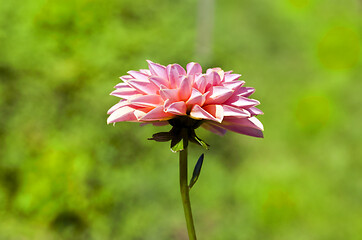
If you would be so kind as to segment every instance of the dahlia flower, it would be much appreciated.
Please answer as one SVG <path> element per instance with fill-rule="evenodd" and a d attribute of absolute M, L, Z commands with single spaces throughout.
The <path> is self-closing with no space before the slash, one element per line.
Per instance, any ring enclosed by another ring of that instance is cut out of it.
<path fill-rule="evenodd" d="M 116 85 L 114 91 L 110 94 L 122 99 L 108 111 L 109 116 L 106 122 L 111 123 L 124 121 L 139 122 L 143 124 L 164 125 L 170 124 L 173 128 L 168 132 L 155 133 L 150 140 L 162 141 L 171 141 L 171 150 L 179 152 L 180 176 L 180 187 L 188 233 L 190 240 L 196 240 L 196 236 L 189 197 L 189 191 L 199 177 L 204 157 L 203 153 L 196 164 L 189 185 L 187 181 L 187 161 L 187 147 L 189 141 L 197 143 L 208 149 L 208 145 L 196 135 L 195 130 L 200 126 L 219 135 L 224 135 L 228 130 L 238 133 L 255 137 L 263 137 L 263 124 L 254 116 L 264 114 L 256 106 L 259 102 L 248 97 L 255 91 L 250 87 L 243 87 L 245 82 L 239 80 L 241 75 L 234 74 L 230 71 L 225 72 L 219 68 L 208 69 L 203 73 L 200 64 L 192 62 L 187 65 L 186 70 L 178 64 L 171 64 L 166 67 L 162 65 L 148 61 L 149 69 L 142 69 L 138 71 L 129 71 L 127 75 L 120 77 L 124 81 Z"/>
<path fill-rule="evenodd" d="M 207 69 L 206 73 L 202 73 L 202 69 L 200 64 L 192 62 L 187 65 L 186 70 L 181 66 L 177 64 L 169 64 L 167 67 L 148 60 L 149 69 L 142 69 L 138 71 L 129 71 L 127 75 L 120 77 L 123 82 L 116 85 L 114 90 L 111 95 L 122 98 L 119 102 L 109 109 L 107 123 L 112 123 L 124 121 L 150 123 L 154 125 L 165 125 L 170 123 L 170 120 L 184 116 L 196 120 L 202 120 L 199 124 L 204 128 L 219 135 L 223 135 L 229 130 L 238 133 L 255 137 L 263 137 L 263 124 L 254 116 L 264 114 L 255 106 L 260 104 L 259 101 L 248 98 L 256 89 L 243 86 L 245 82 L 239 80 L 241 75 L 232 73 L 232 71 L 225 72 L 219 68 L 213 68 Z"/>

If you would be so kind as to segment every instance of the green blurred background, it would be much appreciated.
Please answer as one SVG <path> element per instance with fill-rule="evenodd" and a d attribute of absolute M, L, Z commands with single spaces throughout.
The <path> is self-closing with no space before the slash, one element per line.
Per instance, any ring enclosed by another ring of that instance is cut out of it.
<path fill-rule="evenodd" d="M 127 71 L 146 68 L 146 58 L 162 64 L 178 63 L 184 66 L 191 61 L 199 61 L 203 67 L 219 67 L 241 73 L 248 86 L 256 87 L 254 98 L 260 100 L 265 115 L 259 117 L 265 127 L 265 139 L 257 139 L 232 133 L 222 137 L 199 129 L 199 135 L 212 146 L 207 152 L 200 179 L 190 193 L 199 239 L 216 240 L 356 240 L 362 237 L 362 112 L 361 101 L 362 81 L 361 52 L 362 2 L 357 0 L 285 0 L 275 1 L 199 0 L 140 1 L 130 0 L 25 0 L 21 1 L 1 1 L 0 8 L 0 240 L 45 239 L 79 239 L 186 240 L 187 236 L 178 184 L 178 156 L 169 150 L 169 144 L 146 141 L 153 133 L 170 129 L 127 123 L 106 126 L 107 110 L 119 100 L 109 94 Z M 190 150 L 190 170 L 204 149 L 193 144 Z"/>

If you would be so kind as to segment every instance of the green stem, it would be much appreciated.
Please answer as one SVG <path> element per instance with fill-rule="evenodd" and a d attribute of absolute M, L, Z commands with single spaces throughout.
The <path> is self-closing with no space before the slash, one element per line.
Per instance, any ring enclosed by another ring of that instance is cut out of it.
<path fill-rule="evenodd" d="M 187 160 L 187 146 L 184 150 L 180 151 L 179 159 L 180 165 L 180 187 L 182 199 L 186 221 L 189 238 L 189 240 L 197 240 L 196 236 L 193 220 L 190 201 L 189 196 L 189 189 L 187 180 L 188 180 L 187 171 L 188 173 Z"/>

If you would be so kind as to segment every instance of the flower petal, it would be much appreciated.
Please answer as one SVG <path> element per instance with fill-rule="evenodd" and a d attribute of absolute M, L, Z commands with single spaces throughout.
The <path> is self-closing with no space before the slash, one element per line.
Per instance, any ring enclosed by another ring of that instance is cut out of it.
<path fill-rule="evenodd" d="M 219 120 L 214 116 L 210 113 L 202 108 L 198 105 L 195 105 L 192 109 L 190 113 L 190 115 L 192 118 L 199 119 L 205 119 L 219 122 Z"/>
<path fill-rule="evenodd" d="M 120 79 L 124 82 L 126 82 L 135 78 L 131 77 L 133 76 L 127 75 L 123 75 L 125 76 L 121 76 Z"/>
<path fill-rule="evenodd" d="M 113 91 L 112 91 L 110 95 L 111 95 L 122 98 L 127 99 L 133 96 L 133 95 L 140 94 L 140 92 L 138 90 L 130 88 L 129 89 L 125 89 L 121 88 L 122 89 L 117 89 Z"/>
<path fill-rule="evenodd" d="M 124 88 L 132 89 L 128 84 L 124 83 L 118 83 L 115 87 L 115 88 L 120 89 L 121 88 L 126 89 Z"/>
<path fill-rule="evenodd" d="M 263 138 L 263 132 L 261 130 L 238 125 L 232 125 L 226 126 L 222 125 L 223 127 L 224 128 L 231 131 L 241 134 L 255 137 L 262 138 Z"/>
<path fill-rule="evenodd" d="M 159 93 L 162 98 L 164 101 L 169 100 L 172 102 L 174 102 L 179 101 L 179 97 L 178 94 L 179 90 L 177 89 L 162 89 L 158 91 L 160 92 Z"/>
<path fill-rule="evenodd" d="M 260 104 L 260 102 L 254 99 L 250 99 L 242 96 L 232 96 L 232 97 L 228 99 L 225 103 L 225 104 L 230 105 L 237 107 L 241 107 L 246 108 L 252 107 Z"/>
<path fill-rule="evenodd" d="M 169 106 L 166 110 L 166 112 L 171 113 L 177 115 L 186 115 L 186 105 L 184 101 L 178 101 L 180 102 L 175 102 L 169 105 Z"/>
<path fill-rule="evenodd" d="M 125 106 L 130 105 L 130 103 L 128 101 L 122 100 L 121 101 L 110 108 L 107 112 L 107 114 L 111 114 L 112 113 L 118 109 Z"/>
<path fill-rule="evenodd" d="M 206 105 L 208 106 L 204 106 L 203 109 L 207 111 L 209 113 L 215 118 L 217 122 L 222 122 L 223 118 L 224 118 L 224 114 L 223 107 L 220 105 Z"/>
<path fill-rule="evenodd" d="M 142 74 L 143 73 L 147 75 L 151 75 L 151 73 L 149 69 L 141 69 L 139 70 Z"/>
<path fill-rule="evenodd" d="M 246 127 L 255 128 L 255 129 L 264 130 L 262 123 L 255 117 L 245 118 L 229 117 L 225 117 L 223 122 L 222 123 L 223 126 L 227 126 L 238 125 Z"/>
<path fill-rule="evenodd" d="M 186 72 L 183 67 L 182 67 L 178 64 L 171 64 L 167 66 L 166 69 L 168 76 L 169 81 L 170 83 L 170 87 L 173 88 L 179 87 L 181 81 L 180 77 L 186 75 Z"/>
<path fill-rule="evenodd" d="M 204 93 L 207 87 L 208 87 L 208 83 L 204 75 L 200 75 L 196 77 L 194 83 L 194 87 L 198 89 L 201 93 Z"/>
<path fill-rule="evenodd" d="M 189 62 L 191 63 L 188 63 L 186 67 L 187 71 L 187 75 L 191 75 L 200 74 L 202 73 L 202 68 L 200 64 L 193 62 Z"/>
<path fill-rule="evenodd" d="M 224 115 L 225 116 L 232 116 L 236 117 L 245 118 L 251 117 L 251 116 L 250 112 L 244 109 L 242 109 L 226 105 L 223 105 Z"/>
<path fill-rule="evenodd" d="M 133 77 L 135 79 L 146 81 L 148 81 L 148 78 L 149 76 L 143 73 L 136 71 L 131 70 L 131 71 L 126 72 Z"/>
<path fill-rule="evenodd" d="M 147 114 L 147 113 L 146 109 L 149 111 L 150 110 L 146 108 L 145 107 L 142 112 L 142 110 L 136 110 L 134 111 L 134 115 L 135 115 L 138 121 Z"/>
<path fill-rule="evenodd" d="M 219 74 L 215 70 L 211 70 L 212 71 L 208 71 L 205 76 L 208 83 L 210 83 L 214 86 L 216 86 L 220 84 L 221 83 L 221 79 Z M 207 69 L 209 70 L 211 69 Z"/>
<path fill-rule="evenodd" d="M 205 96 L 201 95 L 203 94 L 197 90 L 198 89 L 192 88 L 192 92 L 190 97 L 187 101 L 186 104 L 189 105 L 197 105 L 202 106 L 204 104 L 205 100 Z"/>
<path fill-rule="evenodd" d="M 134 114 L 135 109 L 127 106 L 119 108 L 115 111 L 108 117 L 107 122 L 108 124 L 116 122 L 125 121 L 137 121 L 137 119 L 135 115 Z"/>
<path fill-rule="evenodd" d="M 241 76 L 240 74 L 228 74 L 226 73 L 224 77 L 224 81 L 227 82 L 238 80 Z"/>
<path fill-rule="evenodd" d="M 179 98 L 180 100 L 184 100 L 186 101 L 191 96 L 192 84 L 192 80 L 191 78 L 186 76 L 187 77 L 183 77 L 183 78 L 180 85 L 178 95 L 179 93 Z"/>
<path fill-rule="evenodd" d="M 164 112 L 163 107 L 164 106 L 161 106 L 157 107 L 148 112 L 145 116 L 140 119 L 142 121 L 159 121 L 166 120 L 170 119 L 174 117 L 174 114 Z"/>
<path fill-rule="evenodd" d="M 161 105 L 162 104 L 163 104 L 162 98 L 158 95 L 145 95 L 134 98 L 129 102 L 133 105 L 144 107 L 156 107 Z"/>
<path fill-rule="evenodd" d="M 210 131 L 220 136 L 226 135 L 224 134 L 228 131 L 227 130 L 218 126 L 217 126 L 214 124 L 207 122 L 206 122 L 201 125 L 201 127 L 203 127 L 205 129 Z"/>
<path fill-rule="evenodd" d="M 166 69 L 166 67 L 157 63 L 155 63 L 149 60 L 147 60 L 148 64 L 149 64 L 149 68 L 152 75 L 155 75 L 163 78 L 168 79 Z"/>
<path fill-rule="evenodd" d="M 223 86 L 233 90 L 236 91 L 242 87 L 245 83 L 245 81 L 232 81 L 230 82 L 225 82 L 224 81 Z"/>
<path fill-rule="evenodd" d="M 250 107 L 252 108 L 245 109 L 250 112 L 252 116 L 257 115 L 263 115 L 264 113 L 259 109 L 255 107 Z"/>
<path fill-rule="evenodd" d="M 147 80 L 148 81 L 140 80 L 131 80 L 126 83 L 128 84 L 134 88 L 146 94 L 155 94 L 159 89 L 158 87 L 151 83 Z"/>
<path fill-rule="evenodd" d="M 215 103 L 219 104 L 223 103 L 227 100 L 232 96 L 234 92 L 230 89 L 222 86 L 216 86 L 211 88 L 211 91 L 205 102 L 205 104 L 215 104 Z"/>
<path fill-rule="evenodd" d="M 161 86 L 171 87 L 169 85 L 169 81 L 168 83 L 167 79 L 157 76 L 150 76 L 149 79 L 150 83 L 151 82 L 158 87 L 161 88 Z"/>
<path fill-rule="evenodd" d="M 243 87 L 239 88 L 238 90 L 236 90 L 235 94 L 239 96 L 248 97 L 254 93 L 255 91 L 255 89 L 251 87 Z"/>

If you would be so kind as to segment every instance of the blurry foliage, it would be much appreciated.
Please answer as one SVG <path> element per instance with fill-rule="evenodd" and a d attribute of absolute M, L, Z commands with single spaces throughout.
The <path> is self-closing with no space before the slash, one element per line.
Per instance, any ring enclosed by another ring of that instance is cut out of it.
<path fill-rule="evenodd" d="M 346 69 L 354 67 L 358 63 L 360 55 L 360 44 L 359 37 L 356 31 L 345 27 L 340 27 L 336 26 L 329 30 L 321 40 L 318 47 L 318 55 L 321 61 L 327 68 L 336 69 Z"/>
<path fill-rule="evenodd" d="M 161 130 L 151 126 L 140 127 L 132 123 L 119 123 L 114 127 L 106 125 L 106 110 L 118 101 L 108 95 L 121 76 L 131 69 L 146 68 L 146 58 L 164 64 L 177 62 L 185 66 L 186 62 L 206 59 L 195 55 L 197 1 L 118 1 L 82 0 L 70 1 L 26 0 L 20 4 L 15 1 L 2 1 L 0 5 L 0 239 L 187 239 L 178 186 L 178 167 L 177 156 L 169 151 L 168 144 L 146 141 L 147 137 Z M 361 75 L 361 1 L 354 0 L 340 1 L 289 0 L 256 2 L 250 0 L 236 1 L 216 1 L 212 53 L 202 65 L 206 67 L 217 66 L 243 74 L 248 86 L 257 88 L 254 96 L 262 103 L 260 107 L 266 114 L 259 117 L 266 127 L 264 140 L 228 133 L 223 139 L 200 129 L 199 134 L 212 148 L 206 153 L 202 173 L 191 194 L 199 239 L 300 239 L 359 239 L 362 234 L 362 183 L 360 177 L 362 166 L 362 139 L 360 93 L 362 89 Z M 193 166 L 204 149 L 192 144 L 190 152 L 190 165 Z"/>

